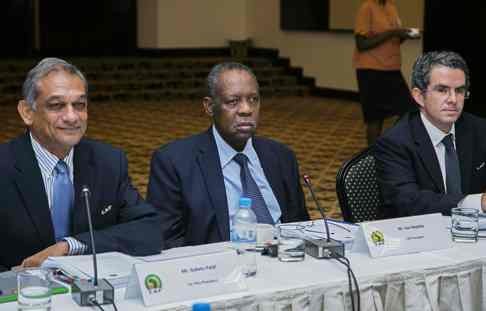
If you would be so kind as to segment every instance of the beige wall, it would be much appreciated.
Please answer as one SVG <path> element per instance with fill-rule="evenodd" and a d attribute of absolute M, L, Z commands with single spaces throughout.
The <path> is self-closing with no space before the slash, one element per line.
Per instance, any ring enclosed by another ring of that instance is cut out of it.
<path fill-rule="evenodd" d="M 252 38 L 256 47 L 279 49 L 281 56 L 290 58 L 292 66 L 303 67 L 304 75 L 316 78 L 316 86 L 344 90 L 357 90 L 355 74 L 351 64 L 352 53 L 354 48 L 354 39 L 352 33 L 306 32 L 285 32 L 280 30 L 280 0 L 138 0 L 139 47 L 150 48 L 182 48 L 215 47 L 227 46 L 227 39 L 244 39 L 248 37 Z M 412 63 L 422 48 L 421 40 L 405 41 L 402 47 L 404 76 L 408 79 Z M 156 31 L 150 30 L 150 24 L 155 25 Z"/>
<path fill-rule="evenodd" d="M 351 61 L 354 48 L 354 36 L 350 33 L 314 32 L 293 32 L 280 30 L 280 0 L 248 0 L 250 8 L 248 22 L 251 26 L 250 34 L 257 47 L 269 47 L 279 49 L 281 56 L 290 58 L 292 66 L 303 67 L 305 76 L 315 77 L 317 86 L 345 90 L 357 90 L 357 86 L 354 69 L 352 67 Z M 408 82 L 413 62 L 422 49 L 422 40 L 405 41 L 402 46 L 403 64 L 402 69 Z"/>
<path fill-rule="evenodd" d="M 139 35 L 138 47 L 151 48 L 183 48 L 206 47 L 219 47 L 226 46 L 228 39 L 239 40 L 248 38 L 246 13 L 247 9 L 246 0 L 138 0 L 138 20 L 139 28 L 148 31 L 150 35 Z M 156 31 L 147 29 L 146 24 L 156 25 Z M 155 20 L 151 19 L 153 14 L 157 15 Z"/>

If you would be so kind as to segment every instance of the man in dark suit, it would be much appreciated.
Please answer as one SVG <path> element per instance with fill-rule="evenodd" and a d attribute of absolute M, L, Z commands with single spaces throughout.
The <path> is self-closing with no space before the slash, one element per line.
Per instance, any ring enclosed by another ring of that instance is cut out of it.
<path fill-rule="evenodd" d="M 308 216 L 300 183 L 298 166 L 294 153 L 287 147 L 275 141 L 254 136 L 259 118 L 260 100 L 258 82 L 250 69 L 242 64 L 234 63 L 224 63 L 215 66 L 208 75 L 208 96 L 202 100 L 206 114 L 212 118 L 213 126 L 203 133 L 173 142 L 156 151 L 152 158 L 147 200 L 160 210 L 162 234 L 165 248 L 189 245 L 195 245 L 230 240 L 231 219 L 237 211 L 239 198 L 244 194 L 240 172 L 246 168 L 236 160 L 235 156 L 246 159 L 250 174 L 257 185 L 264 201 L 260 206 L 264 206 L 259 222 L 275 223 L 307 220 Z"/>
<path fill-rule="evenodd" d="M 47 257 L 91 253 L 86 210 L 80 193 L 85 184 L 91 191 L 90 200 L 97 252 L 118 251 L 134 255 L 146 255 L 158 253 L 162 246 L 160 234 L 160 219 L 155 209 L 144 202 L 130 182 L 127 170 L 127 159 L 122 151 L 105 144 L 83 138 L 87 125 L 87 83 L 82 73 L 74 66 L 60 59 L 46 58 L 40 62 L 29 72 L 23 86 L 23 99 L 18 102 L 18 112 L 28 128 L 27 133 L 0 145 L 0 234 L 2 238 L 2 250 L 0 256 L 0 269 L 8 269 L 14 266 L 39 266 Z"/>
<path fill-rule="evenodd" d="M 475 208 L 486 212 L 486 140 L 484 136 L 486 132 L 486 120 L 462 111 L 465 100 L 468 96 L 469 74 L 465 61 L 455 52 L 429 52 L 418 58 L 413 68 L 411 84 L 413 96 L 419 107 L 419 112 L 406 115 L 377 142 L 375 151 L 378 179 L 380 183 L 385 205 L 385 214 L 389 217 L 406 216 L 440 212 L 445 215 L 450 215 L 451 208 L 458 206 Z"/>

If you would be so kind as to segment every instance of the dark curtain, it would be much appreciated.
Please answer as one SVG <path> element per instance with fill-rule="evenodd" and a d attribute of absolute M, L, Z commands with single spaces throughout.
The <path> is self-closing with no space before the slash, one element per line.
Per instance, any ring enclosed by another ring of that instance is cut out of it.
<path fill-rule="evenodd" d="M 73 1 L 55 0 L 40 1 L 40 14 L 41 48 L 43 54 L 70 55 L 126 55 L 133 54 L 136 49 L 136 33 L 137 29 L 136 18 L 136 0 L 106 0 L 102 1 L 94 0 Z"/>
<path fill-rule="evenodd" d="M 283 31 L 324 31 L 329 30 L 329 0 L 280 0 L 280 26 Z"/>
<path fill-rule="evenodd" d="M 481 68 L 485 68 L 482 54 L 484 47 L 484 20 L 481 21 L 481 15 L 479 5 L 484 6 L 483 1 L 478 2 L 472 1 L 430 0 L 425 0 L 424 40 L 424 51 L 443 50 L 451 50 L 459 53 L 467 62 L 471 72 L 471 98 L 465 103 L 465 110 L 486 117 L 486 109 L 483 95 L 480 90 L 484 87 L 480 81 Z"/>
<path fill-rule="evenodd" d="M 15 57 L 28 56 L 33 53 L 34 45 L 34 38 L 33 5 L 31 0 L 2 0 L 0 3 L 0 31 L 2 46 L 0 49 L 0 56 L 7 57 Z"/>

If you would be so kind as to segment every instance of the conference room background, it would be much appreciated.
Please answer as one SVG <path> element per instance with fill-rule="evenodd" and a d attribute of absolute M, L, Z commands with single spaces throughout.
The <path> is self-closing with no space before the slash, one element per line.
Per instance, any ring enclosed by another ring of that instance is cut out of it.
<path fill-rule="evenodd" d="M 227 46 L 228 40 L 239 40 L 251 38 L 255 47 L 267 49 L 277 49 L 282 56 L 289 58 L 292 66 L 302 68 L 305 75 L 315 79 L 317 89 L 336 91 L 330 94 L 357 93 L 357 87 L 350 61 L 354 42 L 350 27 L 356 12 L 349 11 L 359 4 L 359 0 L 265 0 L 236 0 L 232 1 L 212 0 L 109 0 L 99 1 L 91 0 L 71 2 L 56 0 L 45 1 L 35 0 L 8 0 L 0 2 L 0 29 L 3 42 L 0 57 L 34 57 L 42 55 L 81 55 L 85 56 L 116 55 L 135 55 L 146 49 L 169 53 L 188 51 L 210 52 Z M 485 115 L 484 105 L 474 104 L 483 102 L 482 94 L 474 92 L 476 81 L 474 74 L 484 68 L 482 57 L 473 55 L 476 49 L 484 43 L 484 22 L 480 18 L 484 12 L 483 3 L 479 11 L 471 1 L 461 3 L 449 0 L 416 0 L 410 1 L 396 0 L 406 27 L 423 27 L 423 39 L 416 43 L 405 43 L 403 47 L 403 74 L 407 77 L 416 54 L 425 51 L 444 49 L 457 51 L 467 60 L 472 72 L 472 95 L 466 107 L 467 111 Z"/>
<path fill-rule="evenodd" d="M 313 116 L 326 110 L 321 116 L 323 127 L 333 118 L 341 118 L 344 125 L 349 119 L 349 99 L 356 104 L 358 98 L 356 78 L 351 62 L 355 42 L 351 28 L 355 13 L 352 9 L 360 0 L 231 0 L 108 0 L 102 1 L 88 0 L 67 3 L 59 0 L 7 0 L 0 2 L 0 28 L 3 43 L 0 52 L 1 61 L 6 63 L 29 62 L 33 64 L 43 56 L 56 56 L 68 58 L 82 57 L 87 59 L 145 57 L 160 59 L 179 57 L 183 59 L 203 57 L 230 57 L 229 42 L 251 40 L 253 55 L 279 54 L 279 61 L 286 60 L 293 71 L 303 73 L 301 80 L 311 82 L 311 93 L 315 98 L 298 100 L 291 109 L 287 108 L 293 99 L 275 99 L 275 107 L 285 107 L 290 121 L 297 115 L 306 111 Z M 395 0 L 404 16 L 404 27 L 420 27 L 423 31 L 422 40 L 408 40 L 402 44 L 403 63 L 402 70 L 407 81 L 416 56 L 423 51 L 442 49 L 457 51 L 466 58 L 471 70 L 472 82 L 472 95 L 464 109 L 485 117 L 484 93 L 475 85 L 480 85 L 478 74 L 484 66 L 483 58 L 477 53 L 484 44 L 484 21 L 480 17 L 484 9 L 477 10 L 470 1 L 464 3 L 448 0 Z M 313 156 L 302 167 L 319 169 L 328 157 L 323 158 L 321 151 L 339 153 L 330 140 L 318 147 L 292 145 L 300 159 Z M 329 175 L 325 178 L 314 178 L 319 185 L 318 192 L 331 192 L 335 201 L 334 180 L 337 168 L 334 163 L 329 165 Z M 205 129 L 204 117 L 194 112 L 200 105 L 190 103 L 183 109 L 190 114 L 184 122 L 193 122 L 193 128 Z M 106 122 L 100 114 L 115 111 L 102 108 L 102 112 L 90 111 L 90 134 L 97 138 L 106 139 L 96 135 L 95 123 Z M 143 151 L 143 161 L 148 161 L 149 152 L 135 145 L 135 154 L 128 152 L 131 163 L 137 161 Z M 164 143 L 180 136 L 193 134 L 185 128 L 170 137 L 164 133 L 150 133 L 164 139 Z M 365 145 L 360 141 L 351 151 L 336 156 L 337 166 Z M 151 104 L 143 115 L 164 115 L 166 108 Z M 123 114 L 123 108 L 133 115 L 137 113 L 137 105 L 117 104 L 116 110 Z M 138 184 L 143 194 L 148 164 L 140 162 L 142 179 Z M 0 105 L 16 105 L 17 100 L 0 100 Z M 272 114 L 268 119 L 279 123 L 286 119 Z M 16 95 L 20 96 L 20 83 L 16 83 Z M 110 143 L 118 144 L 118 138 L 109 138 Z M 260 129 L 267 130 L 272 125 L 267 123 Z M 337 112 L 335 105 L 343 107 L 343 112 Z M 146 139 L 154 143 L 147 130 Z M 308 150 L 313 148 L 321 148 L 314 153 Z M 146 150 L 156 149 L 155 144 Z M 0 71 L 0 76 L 8 73 Z M 130 146 L 120 143 L 120 147 Z M 90 101 L 96 103 L 96 97 Z"/>

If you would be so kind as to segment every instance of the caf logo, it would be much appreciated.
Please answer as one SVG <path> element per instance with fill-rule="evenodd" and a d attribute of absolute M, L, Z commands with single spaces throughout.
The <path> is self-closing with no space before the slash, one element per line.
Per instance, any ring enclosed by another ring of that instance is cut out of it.
<path fill-rule="evenodd" d="M 376 230 L 371 233 L 371 238 L 375 246 L 384 245 L 385 240 L 384 238 L 384 234 L 380 231 Z"/>
<path fill-rule="evenodd" d="M 162 288 L 162 283 L 160 277 L 154 274 L 150 274 L 145 277 L 145 279 L 144 284 L 150 295 L 151 294 L 157 293 L 161 292 Z"/>

